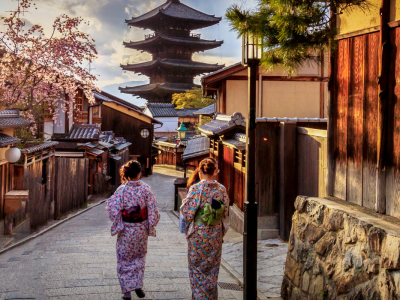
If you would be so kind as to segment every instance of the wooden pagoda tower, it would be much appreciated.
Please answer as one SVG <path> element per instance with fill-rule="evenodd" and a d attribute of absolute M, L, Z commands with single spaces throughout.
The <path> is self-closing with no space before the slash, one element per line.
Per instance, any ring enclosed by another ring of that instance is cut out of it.
<path fill-rule="evenodd" d="M 173 93 L 182 93 L 195 87 L 201 87 L 193 83 L 194 76 L 216 71 L 224 67 L 224 65 L 200 63 L 192 60 L 193 53 L 212 49 L 222 45 L 223 41 L 201 39 L 199 34 L 192 33 L 192 30 L 208 27 L 219 23 L 221 18 L 205 14 L 190 7 L 177 0 L 168 0 L 166 3 L 143 15 L 126 21 L 127 25 L 145 29 L 151 29 L 155 33 L 145 36 L 144 40 L 136 42 L 124 42 L 125 47 L 152 54 L 152 60 L 144 63 L 121 65 L 123 70 L 135 72 L 150 77 L 150 84 L 132 87 L 120 88 L 121 92 L 135 95 L 145 99 L 152 103 L 171 102 Z"/>

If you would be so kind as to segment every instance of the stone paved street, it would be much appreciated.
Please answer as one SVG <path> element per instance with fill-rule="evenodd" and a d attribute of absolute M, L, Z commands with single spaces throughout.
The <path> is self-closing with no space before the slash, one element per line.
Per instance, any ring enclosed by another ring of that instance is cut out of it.
<path fill-rule="evenodd" d="M 66 299 L 70 300 L 79 299 L 120 299 L 121 294 L 116 272 L 115 238 L 110 236 L 110 222 L 103 204 L 63 224 L 40 237 L 7 252 L 0 256 L 0 300 L 9 299 Z M 145 277 L 145 290 L 147 294 L 147 299 L 190 299 L 191 292 L 188 278 L 187 261 L 187 245 L 184 236 L 177 231 L 176 218 L 171 218 L 167 212 L 172 203 L 173 195 L 173 180 L 177 177 L 177 172 L 167 169 L 157 168 L 157 173 L 151 177 L 145 179 L 153 188 L 159 202 L 161 213 L 161 220 L 157 228 L 158 234 L 157 238 L 150 238 Z M 220 289 L 220 299 L 240 299 L 242 293 Z M 236 283 L 233 278 L 221 268 L 220 282 Z"/>

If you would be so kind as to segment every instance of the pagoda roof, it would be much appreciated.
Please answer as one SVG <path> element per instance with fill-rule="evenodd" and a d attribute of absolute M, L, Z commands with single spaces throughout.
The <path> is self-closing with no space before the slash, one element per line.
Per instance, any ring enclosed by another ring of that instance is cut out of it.
<path fill-rule="evenodd" d="M 190 90 L 195 87 L 200 88 L 199 85 L 184 83 L 155 83 L 151 84 L 143 85 L 132 87 L 119 88 L 122 93 L 137 95 L 150 94 L 159 94 L 184 93 L 188 90 Z"/>
<path fill-rule="evenodd" d="M 156 30 L 160 23 L 159 21 L 165 21 L 169 19 L 173 21 L 178 20 L 185 21 L 185 25 L 191 29 L 197 29 L 206 27 L 214 25 L 220 22 L 222 18 L 220 17 L 216 17 L 213 15 L 209 15 L 194 9 L 182 3 L 178 0 L 168 0 L 167 2 L 156 8 L 140 16 L 126 21 L 129 26 L 141 27 L 140 28 Z"/>
<path fill-rule="evenodd" d="M 159 59 L 158 59 L 142 63 L 137 64 L 133 64 L 121 65 L 122 69 L 126 71 L 141 72 L 152 69 L 158 69 L 159 67 L 168 68 L 179 68 L 180 70 L 185 69 L 190 70 L 188 71 L 193 71 L 198 74 L 212 72 L 223 68 L 225 65 L 212 64 L 208 64 L 189 60 L 171 59 Z"/>
<path fill-rule="evenodd" d="M 161 43 L 170 44 L 180 44 L 178 45 L 189 47 L 195 51 L 203 51 L 213 49 L 222 45 L 224 41 L 208 40 L 204 40 L 199 38 L 191 37 L 181 37 L 171 36 L 161 33 L 157 33 L 151 37 L 141 41 L 133 42 L 124 42 L 123 44 L 128 48 L 145 51 L 149 51 L 153 48 Z"/>

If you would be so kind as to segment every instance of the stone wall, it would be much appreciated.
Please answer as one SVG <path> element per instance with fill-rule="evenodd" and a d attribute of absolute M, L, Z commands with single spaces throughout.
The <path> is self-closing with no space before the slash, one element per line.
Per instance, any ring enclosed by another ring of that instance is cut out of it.
<path fill-rule="evenodd" d="M 352 300 L 365 299 L 400 299 L 400 221 L 394 218 L 376 214 L 369 210 L 343 201 L 333 199 L 310 198 L 299 196 L 295 203 L 295 211 L 291 232 L 283 282 L 281 291 L 283 299 L 306 299 L 310 300 L 319 299 L 348 299 Z"/>

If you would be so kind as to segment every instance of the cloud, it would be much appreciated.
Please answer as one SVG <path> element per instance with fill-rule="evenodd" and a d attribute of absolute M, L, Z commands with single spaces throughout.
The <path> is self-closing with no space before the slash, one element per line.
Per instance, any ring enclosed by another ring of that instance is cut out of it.
<path fill-rule="evenodd" d="M 50 30 L 54 19 L 58 16 L 65 13 L 72 17 L 80 16 L 89 21 L 90 25 L 82 26 L 81 30 L 87 32 L 94 38 L 99 57 L 91 66 L 96 69 L 92 73 L 100 75 L 98 85 L 102 87 L 112 84 L 119 84 L 123 82 L 148 80 L 147 78 L 130 72 L 123 73 L 119 64 L 132 63 L 140 63 L 151 59 L 151 55 L 124 48 L 123 41 L 135 41 L 142 40 L 149 31 L 136 28 L 130 28 L 126 25 L 125 20 L 145 13 L 164 3 L 167 0 L 36 0 L 39 10 L 33 10 L 24 17 L 32 24 L 40 24 L 45 27 L 47 34 Z M 230 65 L 241 60 L 241 43 L 237 40 L 236 33 L 232 32 L 227 21 L 223 19 L 220 24 L 210 27 L 194 31 L 202 34 L 202 38 L 212 40 L 217 39 L 224 40 L 222 47 L 194 55 L 194 60 L 210 63 L 216 63 Z M 227 8 L 234 3 L 247 7 L 255 7 L 256 0 L 220 0 L 216 1 L 180 0 L 185 4 L 208 14 L 224 17 Z M 11 0 L 1 0 L 0 14 L 8 10 L 15 9 L 16 2 Z"/>

